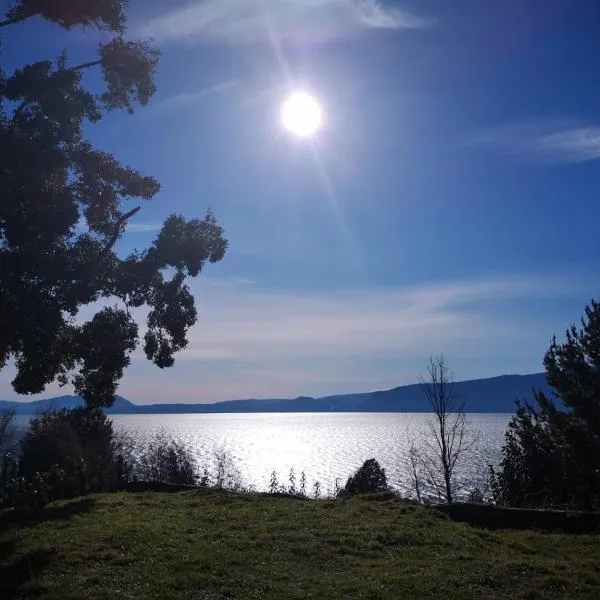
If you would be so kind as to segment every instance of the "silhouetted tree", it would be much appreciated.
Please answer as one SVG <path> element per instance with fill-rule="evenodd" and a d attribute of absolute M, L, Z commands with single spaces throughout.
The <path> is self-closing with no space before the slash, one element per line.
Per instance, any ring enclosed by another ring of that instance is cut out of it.
<path fill-rule="evenodd" d="M 301 472 L 299 491 L 300 496 L 306 496 L 306 489 L 307 481 L 306 476 L 304 471 Z"/>
<path fill-rule="evenodd" d="M 55 497 L 61 497 L 78 495 L 98 491 L 105 491 L 117 488 L 128 478 L 128 457 L 124 456 L 119 444 L 115 437 L 111 420 L 99 409 L 76 408 L 71 410 L 66 410 L 44 413 L 31 420 L 20 444 L 19 475 L 30 481 L 38 474 L 47 474 L 59 469 L 63 474 L 63 483 L 64 491 Z"/>
<path fill-rule="evenodd" d="M 313 497 L 314 499 L 318 499 L 320 498 L 321 486 L 319 481 L 315 481 L 313 485 Z"/>
<path fill-rule="evenodd" d="M 379 464 L 377 460 L 372 458 L 365 461 L 361 467 L 352 475 L 348 479 L 345 486 L 341 491 L 343 495 L 353 495 L 363 493 L 370 493 L 383 491 L 387 490 L 387 481 L 384 469 Z"/>
<path fill-rule="evenodd" d="M 118 162 L 114 156 L 96 148 L 83 136 L 83 126 L 97 124 L 107 112 L 120 109 L 132 113 L 136 105 L 145 105 L 156 90 L 154 79 L 159 53 L 144 41 L 127 41 L 124 37 L 126 0 L 19 0 L 10 8 L 0 26 L 21 28 L 27 37 L 27 21 L 41 17 L 62 28 L 94 27 L 104 31 L 97 55 L 82 63 L 72 64 L 65 52 L 57 58 L 24 65 L 8 74 L 0 70 L 0 192 L 0 369 L 13 359 L 18 371 L 11 385 L 20 394 L 40 393 L 49 382 L 73 383 L 77 393 L 84 397 L 89 407 L 111 406 L 119 381 L 138 342 L 138 327 L 128 309 L 144 306 L 149 307 L 144 343 L 145 356 L 161 368 L 172 366 L 174 353 L 187 345 L 187 331 L 196 321 L 194 298 L 185 284 L 186 276 L 196 277 L 207 262 L 218 262 L 228 247 L 221 228 L 209 212 L 204 218 L 188 220 L 171 214 L 149 248 L 120 257 L 114 246 L 126 230 L 128 221 L 141 207 L 128 204 L 133 199 L 149 200 L 160 190 L 158 181 Z M 85 323 L 74 320 L 80 308 L 99 301 L 120 303 L 100 309 Z M 83 86 L 84 72 L 99 69 L 105 86 L 96 93 Z"/>
<path fill-rule="evenodd" d="M 511 420 L 505 439 L 502 464 L 497 471 L 492 470 L 492 485 L 496 502 L 513 506 L 564 506 L 588 509 L 600 508 L 600 305 L 592 300 L 581 320 L 581 329 L 574 325 L 567 331 L 564 343 L 559 344 L 554 336 L 544 359 L 547 381 L 555 391 L 551 398 L 540 392 L 535 393 L 535 406 L 525 402 L 519 403 L 516 416 Z"/>
<path fill-rule="evenodd" d="M 16 415 L 16 411 L 13 409 L 6 409 L 0 413 L 0 457 L 4 452 L 8 451 L 14 440 L 14 423 Z"/>

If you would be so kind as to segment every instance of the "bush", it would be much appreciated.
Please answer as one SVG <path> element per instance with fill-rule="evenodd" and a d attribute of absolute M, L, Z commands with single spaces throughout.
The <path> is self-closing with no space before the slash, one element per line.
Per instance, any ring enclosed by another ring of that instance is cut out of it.
<path fill-rule="evenodd" d="M 175 484 L 186 484 L 193 485 L 197 483 L 198 479 L 196 462 L 187 448 L 161 432 L 157 434 L 139 458 L 133 474 L 142 481 L 158 481 Z"/>
<path fill-rule="evenodd" d="M 111 421 L 102 411 L 82 408 L 44 413 L 32 420 L 21 442 L 21 452 L 6 494 L 17 505 L 24 496 L 35 496 L 35 504 L 96 492 L 108 491 L 122 487 L 127 480 L 131 471 L 128 457 L 124 455 L 122 445 L 114 434 Z"/>
<path fill-rule="evenodd" d="M 343 496 L 347 496 L 364 493 L 382 492 L 388 489 L 385 471 L 375 459 L 369 459 L 351 476 L 348 479 L 345 486 L 338 495 Z"/>
<path fill-rule="evenodd" d="M 206 471 L 208 476 L 207 480 L 207 484 L 218 488 L 229 489 L 235 491 L 242 491 L 244 487 L 242 476 L 239 470 L 235 465 L 234 461 L 230 453 L 228 453 L 224 448 L 215 450 L 213 455 L 214 461 L 214 470 L 211 477 L 207 469 Z"/>

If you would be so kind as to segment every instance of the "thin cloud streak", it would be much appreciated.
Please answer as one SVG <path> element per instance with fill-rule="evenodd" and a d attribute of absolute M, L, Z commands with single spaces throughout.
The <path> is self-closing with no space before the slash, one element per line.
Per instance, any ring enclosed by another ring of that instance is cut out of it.
<path fill-rule="evenodd" d="M 158 222 L 127 222 L 126 229 L 127 233 L 143 233 L 159 231 L 162 227 L 162 223 Z M 86 219 L 82 216 L 78 221 L 74 228 L 76 234 L 80 234 L 89 232 L 89 228 Z"/>
<path fill-rule="evenodd" d="M 174 367 L 162 371 L 146 360 L 140 347 L 136 352 L 118 393 L 136 402 L 201 402 L 250 397 L 284 397 L 365 391 L 414 382 L 432 353 L 445 352 L 459 379 L 542 370 L 541 358 L 553 333 L 570 323 L 571 311 L 558 323 L 531 311 L 532 300 L 571 302 L 579 306 L 590 294 L 589 277 L 579 276 L 542 277 L 510 276 L 411 287 L 325 293 L 321 291 L 269 291 L 242 277 L 219 278 L 202 277 L 190 284 L 197 301 L 198 322 L 190 332 L 188 349 L 177 354 Z M 12 366 L 0 372 L 0 397 L 8 399 L 15 397 L 8 384 L 15 372 Z M 77 320 L 88 320 L 103 304 L 115 304 L 111 299 L 85 307 Z M 136 309 L 134 315 L 143 336 L 147 309 Z M 42 396 L 73 392 L 51 384 Z"/>
<path fill-rule="evenodd" d="M 427 27 L 434 24 L 431 20 L 422 18 L 398 8 L 393 8 L 386 4 L 378 0 L 362 0 L 354 2 L 348 2 L 354 10 L 357 16 L 357 20 L 365 26 L 377 29 L 417 29 Z"/>
<path fill-rule="evenodd" d="M 139 233 L 152 232 L 159 231 L 162 227 L 162 223 L 154 222 L 133 222 L 128 224 L 126 229 L 128 233 Z"/>
<path fill-rule="evenodd" d="M 240 83 L 238 79 L 222 82 L 204 89 L 192 92 L 181 92 L 165 99 L 151 106 L 156 110 L 175 110 L 188 107 L 196 104 L 208 97 L 213 95 L 218 94 L 235 87 Z"/>
<path fill-rule="evenodd" d="M 491 148 L 502 153 L 520 156 L 530 161 L 548 164 L 566 164 L 583 162 L 600 159 L 600 126 L 590 125 L 580 125 L 565 121 L 549 121 L 510 125 L 479 134 L 472 141 L 473 145 Z"/>
<path fill-rule="evenodd" d="M 205 41 L 235 43 L 261 43 L 269 41 L 269 32 L 265 17 L 267 13 L 280 38 L 298 41 L 325 41 L 347 36 L 363 29 L 418 29 L 431 26 L 432 22 L 384 1 L 376 0 L 290 0 L 267 4 L 264 0 L 201 0 L 193 4 L 171 10 L 148 20 L 137 27 L 137 34 L 154 39 L 159 42 L 176 41 Z"/>
<path fill-rule="evenodd" d="M 519 327 L 505 322 L 487 307 L 492 303 L 509 306 L 513 303 L 547 298 L 552 299 L 579 296 L 583 286 L 577 280 L 555 277 L 506 277 L 409 289 L 378 290 L 329 295 L 300 293 L 266 292 L 251 286 L 216 287 L 203 284 L 194 290 L 199 300 L 199 323 L 191 332 L 189 348 L 178 356 L 180 360 L 225 360 L 254 361 L 321 357 L 327 359 L 343 356 L 378 356 L 422 353 L 427 354 L 458 342 L 488 345 L 490 340 L 519 335 Z"/>
<path fill-rule="evenodd" d="M 162 401 L 159 390 L 163 385 L 169 388 L 169 397 L 179 401 L 200 402 L 253 397 L 288 397 L 374 390 L 414 382 L 432 353 L 444 352 L 455 369 L 458 379 L 542 370 L 541 358 L 558 324 L 530 311 L 532 300 L 581 302 L 590 293 L 583 277 L 523 277 L 513 276 L 454 282 L 429 286 L 330 293 L 270 291 L 232 281 L 227 285 L 214 286 L 208 278 L 193 284 L 199 310 L 198 322 L 191 332 L 189 348 L 178 355 L 167 381 L 145 360 L 134 360 L 130 375 L 123 384 L 122 393 L 140 402 Z"/>

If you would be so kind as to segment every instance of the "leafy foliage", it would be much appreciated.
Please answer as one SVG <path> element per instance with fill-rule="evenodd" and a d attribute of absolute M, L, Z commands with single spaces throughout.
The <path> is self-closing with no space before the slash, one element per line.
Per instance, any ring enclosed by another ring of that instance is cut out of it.
<path fill-rule="evenodd" d="M 0 465 L 0 505 L 17 507 L 26 510 L 39 509 L 52 500 L 74 497 L 92 492 L 108 491 L 120 488 L 131 476 L 131 462 L 120 438 L 114 434 L 111 421 L 99 410 L 79 408 L 45 413 L 31 420 L 20 445 L 20 454 L 6 454 Z"/>
<path fill-rule="evenodd" d="M 550 398 L 539 392 L 535 394 L 536 405 L 521 403 L 507 431 L 500 470 L 492 472 L 492 484 L 496 502 L 513 506 L 563 506 L 587 509 L 600 508 L 600 305 L 593 300 L 585 309 L 580 328 L 573 326 L 567 331 L 565 343 L 559 344 L 554 337 L 544 360 L 548 382 L 555 390 L 555 397 Z"/>
<path fill-rule="evenodd" d="M 123 11 L 125 3 L 121 0 L 86 0 L 86 2 L 71 2 L 63 0 L 19 0 L 8 12 L 7 16 L 9 20 L 18 21 L 23 21 L 31 17 L 38 15 L 65 28 L 71 28 L 78 25 L 87 26 L 92 25 L 98 28 L 118 32 L 123 32 L 125 24 L 125 19 Z M 0 24 L 11 24 L 5 22 Z"/>
<path fill-rule="evenodd" d="M 128 476 L 127 460 L 114 433 L 111 420 L 100 410 L 91 410 L 84 408 L 72 409 L 46 413 L 32 419 L 21 443 L 21 452 L 19 462 L 19 474 L 29 480 L 38 473 L 49 473 L 55 468 L 62 469 L 67 477 L 72 479 L 73 488 L 69 494 L 78 495 L 95 491 L 106 491 L 119 487 Z"/>
<path fill-rule="evenodd" d="M 353 475 L 349 477 L 344 488 L 341 491 L 343 495 L 353 495 L 357 494 L 379 492 L 387 490 L 387 481 L 384 469 L 379 464 L 376 459 L 368 459 L 363 464 Z"/>
<path fill-rule="evenodd" d="M 120 163 L 113 155 L 93 147 L 83 136 L 83 126 L 100 122 L 106 112 L 121 109 L 131 113 L 137 105 L 145 105 L 154 93 L 158 53 L 146 42 L 124 40 L 126 0 L 94 0 L 73 3 L 62 0 L 20 0 L 9 10 L 0 26 L 28 27 L 22 23 L 38 15 L 64 28 L 95 27 L 105 31 L 97 56 L 84 63 L 71 65 L 67 54 L 23 66 L 8 75 L 0 71 L 0 145 L 2 149 L 0 221 L 0 370 L 10 360 L 16 363 L 17 373 L 12 383 L 18 394 L 40 393 L 49 382 L 71 383 L 91 408 L 111 406 L 118 383 L 138 342 L 138 327 L 129 309 L 147 306 L 148 314 L 144 345 L 146 356 L 161 368 L 173 365 L 173 354 L 187 345 L 186 333 L 196 320 L 195 302 L 184 280 L 197 276 L 207 262 L 221 261 L 227 248 L 222 229 L 210 212 L 204 217 L 187 220 L 177 214 L 169 216 L 150 248 L 121 257 L 113 248 L 127 229 L 127 221 L 142 208 L 128 205 L 132 199 L 150 200 L 161 188 L 156 180 Z M 100 69 L 105 87 L 94 94 L 83 86 L 83 76 L 87 69 Z M 107 304 L 82 324 L 80 310 L 94 303 Z"/>

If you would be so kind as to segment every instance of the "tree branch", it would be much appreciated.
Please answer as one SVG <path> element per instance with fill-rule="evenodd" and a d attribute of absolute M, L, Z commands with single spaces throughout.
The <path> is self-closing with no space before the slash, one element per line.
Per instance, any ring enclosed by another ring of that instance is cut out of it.
<path fill-rule="evenodd" d="M 0 27 L 3 27 L 23 22 L 30 18 L 34 16 L 39 13 L 34 13 L 24 16 L 17 16 L 7 19 L 3 20 L 5 21 L 0 21 Z"/>
<path fill-rule="evenodd" d="M 103 60 L 104 59 L 96 59 L 98 60 L 91 61 L 67 68 L 66 71 L 70 71 L 68 72 L 74 71 L 81 70 L 102 64 Z"/>
<path fill-rule="evenodd" d="M 119 219 L 115 225 L 115 229 L 113 234 L 108 242 L 102 250 L 100 256 L 101 261 L 117 242 L 123 226 L 127 220 L 137 213 L 142 207 L 139 206 L 122 215 Z"/>
<path fill-rule="evenodd" d="M 81 70 L 102 64 L 104 59 L 99 59 L 97 60 L 91 61 L 84 63 L 65 69 L 66 71 L 71 72 Z M 14 111 L 12 118 L 13 122 L 19 117 L 28 104 L 32 102 L 32 98 L 25 98 Z M 2 23 L 7 23 L 6 22 L 0 22 L 0 27 L 3 26 Z M 26 19 L 22 18 L 16 21 L 22 21 Z"/>
<path fill-rule="evenodd" d="M 25 108 L 32 100 L 31 98 L 25 98 L 19 105 L 15 110 L 13 114 L 12 119 L 14 121 L 18 118 Z"/>

